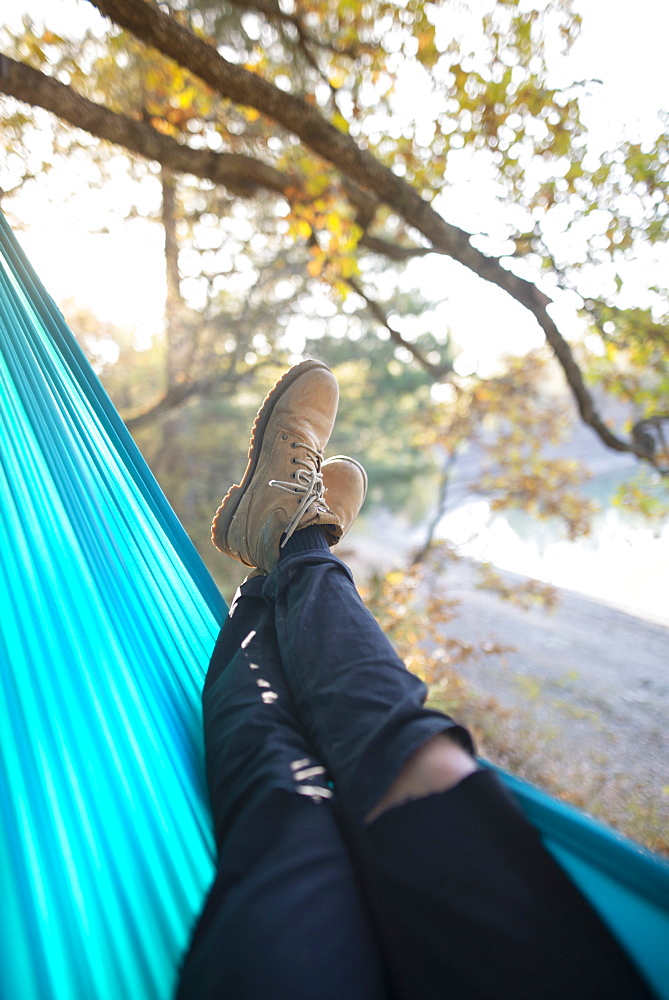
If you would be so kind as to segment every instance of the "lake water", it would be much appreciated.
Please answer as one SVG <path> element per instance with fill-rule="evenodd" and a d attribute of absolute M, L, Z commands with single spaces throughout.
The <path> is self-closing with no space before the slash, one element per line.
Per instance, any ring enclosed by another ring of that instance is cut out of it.
<path fill-rule="evenodd" d="M 594 477 L 588 485 L 588 492 L 603 508 L 595 517 L 592 534 L 576 542 L 566 541 L 558 522 L 535 520 L 520 512 L 492 513 L 487 500 L 473 499 L 461 504 L 440 521 L 438 535 L 457 543 L 464 554 L 476 559 L 489 561 L 500 568 L 573 590 L 669 625 L 669 521 L 659 529 L 651 529 L 636 515 L 611 505 L 612 494 L 623 477 L 619 471 Z"/>

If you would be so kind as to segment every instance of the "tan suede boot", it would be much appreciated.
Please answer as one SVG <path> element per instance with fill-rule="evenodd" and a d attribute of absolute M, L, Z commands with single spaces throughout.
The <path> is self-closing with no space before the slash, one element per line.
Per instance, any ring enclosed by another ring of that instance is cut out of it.
<path fill-rule="evenodd" d="M 368 481 L 364 467 L 354 459 L 347 456 L 335 456 L 323 462 L 322 471 L 325 497 L 328 507 L 338 516 L 343 533 L 335 540 L 340 541 L 348 531 L 359 513 L 366 496 Z"/>
<path fill-rule="evenodd" d="M 342 535 L 342 527 L 338 516 L 326 505 L 321 470 L 324 449 L 329 439 L 337 412 L 338 388 L 335 377 L 322 362 L 309 360 L 293 367 L 277 382 L 264 401 L 254 422 L 249 450 L 248 465 L 240 484 L 232 486 L 215 515 L 212 526 L 212 542 L 222 551 L 245 564 L 270 572 L 278 560 L 282 535 L 285 542 L 297 528 L 317 523 L 325 528 L 330 544 L 334 544 Z"/>
<path fill-rule="evenodd" d="M 347 456 L 335 456 L 325 461 L 322 466 L 322 475 L 327 506 L 339 519 L 342 529 L 342 537 L 333 540 L 331 544 L 335 544 L 345 536 L 360 511 L 366 495 L 368 482 L 365 470 L 361 464 Z M 245 578 L 243 583 L 259 575 L 266 575 L 264 570 L 254 569 Z"/>

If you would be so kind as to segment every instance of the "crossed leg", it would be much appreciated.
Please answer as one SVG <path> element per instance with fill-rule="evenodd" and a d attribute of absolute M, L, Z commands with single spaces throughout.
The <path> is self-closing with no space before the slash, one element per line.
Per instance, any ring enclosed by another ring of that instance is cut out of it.
<path fill-rule="evenodd" d="M 218 854 L 218 871 L 183 965 L 178 1000 L 387 1000 L 379 956 L 351 860 L 335 815 L 335 795 L 324 767 L 296 724 L 292 701 L 280 668 L 271 606 L 261 597 L 263 578 L 248 581 L 237 598 L 217 642 L 208 671 L 203 698 L 207 774 Z"/>

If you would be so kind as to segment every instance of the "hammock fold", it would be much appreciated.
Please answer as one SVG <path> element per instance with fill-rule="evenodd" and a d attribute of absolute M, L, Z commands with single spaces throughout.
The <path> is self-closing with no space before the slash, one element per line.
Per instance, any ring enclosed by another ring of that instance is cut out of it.
<path fill-rule="evenodd" d="M 0 717 L 2 721 L 0 772 L 0 876 L 5 953 L 0 968 L 0 996 L 36 1000 L 165 1000 L 172 994 L 189 933 L 214 872 L 213 845 L 204 783 L 200 699 L 204 673 L 226 606 L 61 315 L 23 255 L 5 219 L 0 214 L 0 511 L 3 553 L 0 565 Z M 629 950 L 662 1000 L 669 1000 L 669 865 L 517 779 L 502 774 L 553 851 Z"/>

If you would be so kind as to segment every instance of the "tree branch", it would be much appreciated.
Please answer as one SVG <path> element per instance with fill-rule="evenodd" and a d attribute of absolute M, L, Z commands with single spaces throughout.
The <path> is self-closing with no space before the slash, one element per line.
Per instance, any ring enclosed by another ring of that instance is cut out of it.
<path fill-rule="evenodd" d="M 70 87 L 21 62 L 0 53 L 0 91 L 21 101 L 44 108 L 74 126 L 85 130 L 99 138 L 121 145 L 131 152 L 159 162 L 170 170 L 209 179 L 224 186 L 233 194 L 244 197 L 253 197 L 260 188 L 282 194 L 298 183 L 295 179 L 269 165 L 246 155 L 193 149 L 159 132 L 146 123 L 136 121 L 125 115 L 117 113 L 78 94 Z"/>
<path fill-rule="evenodd" d="M 391 207 L 429 240 L 434 249 L 451 257 L 484 279 L 498 285 L 534 315 L 562 367 L 582 418 L 608 447 L 649 460 L 648 454 L 633 441 L 626 441 L 613 434 L 598 414 L 570 347 L 547 312 L 551 300 L 533 284 L 505 269 L 497 258 L 489 257 L 476 249 L 465 231 L 448 223 L 407 183 L 378 161 L 370 152 L 359 147 L 352 137 L 340 131 L 323 117 L 317 109 L 299 98 L 285 92 L 259 76 L 226 60 L 215 48 L 195 35 L 148 0 L 88 0 L 116 23 L 192 72 L 225 98 L 256 109 L 299 137 L 305 145 L 339 169 L 349 180 L 372 193 Z"/>
<path fill-rule="evenodd" d="M 439 477 L 437 496 L 437 502 L 434 514 L 428 526 L 425 539 L 423 543 L 413 556 L 410 566 L 415 566 L 424 561 L 433 546 L 436 531 L 441 520 L 446 512 L 448 504 L 448 492 L 452 474 L 458 457 L 458 448 L 446 454 Z"/>
<path fill-rule="evenodd" d="M 211 376 L 172 386 L 163 395 L 140 411 L 122 417 L 126 426 L 131 432 L 155 421 L 165 414 L 182 405 L 193 396 L 200 394 L 204 395 L 221 392 L 221 387 L 227 385 L 229 389 L 249 382 L 252 377 L 263 368 L 276 362 L 273 357 L 258 361 L 243 373 L 236 372 L 236 357 L 232 357 L 226 370 Z"/>
<path fill-rule="evenodd" d="M 205 382 L 201 381 L 172 385 L 158 400 L 139 412 L 123 418 L 125 424 L 129 430 L 133 431 L 152 422 L 165 413 L 181 405 L 192 396 L 208 387 L 209 379 Z"/>
<path fill-rule="evenodd" d="M 392 340 L 398 345 L 409 351 L 416 361 L 437 380 L 442 380 L 453 371 L 451 364 L 441 365 L 435 365 L 412 343 L 404 339 L 400 333 L 390 323 L 380 304 L 370 298 L 355 279 L 348 278 L 347 283 L 365 302 L 374 317 L 388 332 Z"/>
<path fill-rule="evenodd" d="M 440 253 L 432 247 L 412 247 L 402 246 L 364 232 L 359 241 L 359 245 L 363 246 L 371 252 L 381 255 L 389 259 L 399 262 L 404 262 L 410 259 L 423 256 L 432 253 Z"/>
<path fill-rule="evenodd" d="M 188 310 L 181 293 L 178 258 L 179 252 L 177 232 L 177 191 L 174 177 L 171 171 L 161 165 L 161 185 L 162 195 L 161 218 L 164 234 L 164 249 L 166 284 L 165 316 L 166 320 L 166 384 L 167 390 L 179 383 L 187 382 L 190 375 L 192 358 L 197 348 L 197 336 L 189 337 L 188 320 Z M 194 331 L 200 330 L 197 324 Z"/>
<path fill-rule="evenodd" d="M 312 45 L 317 48 L 342 56 L 353 59 L 369 48 L 364 44 L 357 46 L 340 46 L 317 38 L 307 30 L 299 13 L 288 14 L 282 10 L 276 0 L 228 0 L 232 5 L 243 10 L 255 11 L 260 13 L 270 21 L 284 25 L 289 24 L 294 27 L 298 35 L 300 44 L 306 55 L 306 45 Z M 321 72 L 318 66 L 312 62 L 314 68 Z"/>
<path fill-rule="evenodd" d="M 246 155 L 197 150 L 159 132 L 146 122 L 139 122 L 84 97 L 68 86 L 34 68 L 0 53 L 0 91 L 32 106 L 38 106 L 96 137 L 122 146 L 130 152 L 160 163 L 162 167 L 174 172 L 191 174 L 222 185 L 234 196 L 249 198 L 264 190 L 289 197 L 302 187 L 300 178 L 286 174 L 263 162 Z M 431 248 L 402 246 L 364 232 L 359 244 L 370 251 L 400 262 L 435 251 Z M 379 201 L 348 183 L 345 189 L 358 214 L 360 226 L 371 223 Z"/>

